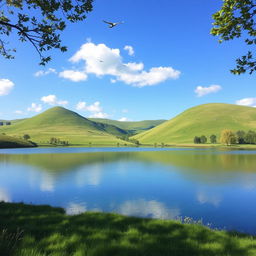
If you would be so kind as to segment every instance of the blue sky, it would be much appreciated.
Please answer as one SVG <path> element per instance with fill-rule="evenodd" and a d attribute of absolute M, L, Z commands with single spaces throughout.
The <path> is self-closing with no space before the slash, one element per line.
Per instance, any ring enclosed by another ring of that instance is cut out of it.
<path fill-rule="evenodd" d="M 89 13 L 86 22 L 69 25 L 62 35 L 63 43 L 68 46 L 68 52 L 63 54 L 58 51 L 51 51 L 53 59 L 46 67 L 38 66 L 39 58 L 33 47 L 28 43 L 22 44 L 17 41 L 12 42 L 17 48 L 16 58 L 12 60 L 5 60 L 2 56 L 0 63 L 0 119 L 13 119 L 33 116 L 55 105 L 60 105 L 86 116 L 104 117 L 120 120 L 170 119 L 184 110 L 193 106 L 206 103 L 217 102 L 256 106 L 256 82 L 255 75 L 246 75 L 234 76 L 228 71 L 235 66 L 235 59 L 248 51 L 240 39 L 219 44 L 217 38 L 210 35 L 212 19 L 211 15 L 221 7 L 221 1 L 188 0 L 154 0 L 124 1 L 116 0 L 102 1 L 96 0 L 93 12 Z M 112 29 L 108 28 L 102 19 L 113 21 L 124 21 L 124 23 Z"/>

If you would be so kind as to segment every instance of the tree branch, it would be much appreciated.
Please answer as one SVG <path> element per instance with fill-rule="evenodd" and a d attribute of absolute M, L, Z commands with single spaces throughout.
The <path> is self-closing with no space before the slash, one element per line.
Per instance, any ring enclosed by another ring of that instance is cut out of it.
<path fill-rule="evenodd" d="M 0 21 L 0 25 L 1 25 L 17 29 L 18 31 L 30 41 L 38 53 L 41 59 L 43 58 L 43 57 L 37 46 L 35 42 L 39 43 L 41 41 L 31 38 L 32 35 L 30 35 L 25 31 L 17 25 L 2 21 Z M 37 33 L 38 33 L 35 29 L 33 30 L 27 30 L 29 31 L 33 31 Z"/>

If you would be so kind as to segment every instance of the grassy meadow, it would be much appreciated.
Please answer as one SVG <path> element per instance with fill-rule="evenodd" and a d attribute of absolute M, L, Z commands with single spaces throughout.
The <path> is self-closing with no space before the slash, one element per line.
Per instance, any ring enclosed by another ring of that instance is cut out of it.
<path fill-rule="evenodd" d="M 3 256 L 83 256 L 108 256 L 119 255 L 130 256 L 139 255 L 144 256 L 171 255 L 182 256 L 187 255 L 194 256 L 251 256 L 256 255 L 256 238 L 248 235 L 231 232 L 214 230 L 196 223 L 189 219 L 184 219 L 183 224 L 179 221 L 149 219 L 143 218 L 127 217 L 116 214 L 89 212 L 73 216 L 66 215 L 63 209 L 46 206 L 36 206 L 13 203 L 2 203 L 0 205 L 0 250 Z"/>

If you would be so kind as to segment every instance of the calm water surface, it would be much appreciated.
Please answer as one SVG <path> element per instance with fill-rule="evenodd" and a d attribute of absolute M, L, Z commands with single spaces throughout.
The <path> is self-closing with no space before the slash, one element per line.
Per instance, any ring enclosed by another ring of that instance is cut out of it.
<path fill-rule="evenodd" d="M 175 149 L 113 148 L 37 148 L 35 149 L 16 149 L 0 150 L 0 201 L 13 202 L 21 202 L 37 204 L 48 204 L 65 208 L 68 214 L 74 214 L 86 211 L 94 211 L 115 212 L 128 215 L 167 219 L 189 216 L 196 220 L 201 220 L 205 223 L 211 223 L 213 227 L 231 229 L 256 234 L 256 151 L 220 151 L 208 149 Z"/>

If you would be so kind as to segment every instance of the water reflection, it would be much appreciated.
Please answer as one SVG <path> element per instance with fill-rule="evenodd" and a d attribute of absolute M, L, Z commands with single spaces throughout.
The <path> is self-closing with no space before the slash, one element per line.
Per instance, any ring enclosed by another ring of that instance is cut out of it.
<path fill-rule="evenodd" d="M 7 190 L 3 188 L 0 188 L 0 203 L 1 201 L 6 202 L 11 202 L 11 197 Z"/>
<path fill-rule="evenodd" d="M 86 209 L 86 205 L 85 203 L 81 204 L 77 203 L 70 202 L 72 203 L 69 203 L 67 207 L 66 206 L 65 210 L 68 215 L 76 215 L 81 213 L 86 212 L 87 208 Z"/>
<path fill-rule="evenodd" d="M 131 200 L 123 202 L 116 210 L 119 213 L 130 216 L 136 216 L 153 218 L 166 219 L 174 219 L 180 215 L 180 210 L 177 208 L 173 208 L 171 209 L 166 207 L 164 203 L 159 202 L 155 200 L 152 200 L 148 201 L 143 199 L 140 199 L 136 200 Z"/>
<path fill-rule="evenodd" d="M 197 220 L 202 218 L 205 223 L 209 222 L 218 227 L 234 228 L 240 230 L 253 233 L 256 229 L 255 217 L 256 213 L 255 199 L 256 195 L 256 153 L 243 151 L 239 152 L 224 152 L 212 150 L 179 150 L 148 152 L 139 151 L 135 152 L 109 152 L 73 153 L 71 148 L 71 153 L 37 154 L 0 154 L 0 201 L 12 202 L 21 202 L 39 204 L 48 204 L 65 208 L 68 214 L 78 214 L 85 211 L 97 211 L 116 212 L 127 215 L 167 219 L 175 218 L 179 216 L 188 216 Z"/>
<path fill-rule="evenodd" d="M 196 195 L 197 201 L 201 204 L 205 204 L 207 203 L 212 205 L 216 207 L 218 207 L 220 204 L 222 200 L 220 195 L 218 194 L 210 193 L 206 191 L 201 191 L 203 190 L 199 191 L 198 191 Z"/>
<path fill-rule="evenodd" d="M 41 178 L 40 186 L 40 190 L 43 192 L 53 192 L 55 189 L 55 183 L 53 175 L 52 175 L 48 173 L 42 173 Z"/>
<path fill-rule="evenodd" d="M 87 185 L 93 186 L 97 186 L 100 185 L 102 173 L 102 166 L 97 164 L 89 167 L 85 167 L 81 169 L 76 173 L 76 178 L 75 176 L 76 182 L 78 187 L 83 187 Z"/>

